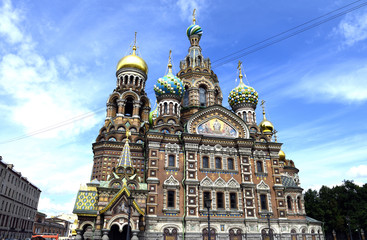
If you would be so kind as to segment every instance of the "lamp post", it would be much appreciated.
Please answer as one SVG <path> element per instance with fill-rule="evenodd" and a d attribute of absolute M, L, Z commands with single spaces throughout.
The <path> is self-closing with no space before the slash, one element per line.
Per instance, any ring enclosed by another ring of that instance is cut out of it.
<path fill-rule="evenodd" d="M 347 225 L 349 230 L 350 240 L 353 240 L 352 233 L 351 235 L 350 222 L 350 217 L 348 216 L 346 217 Z"/>
<path fill-rule="evenodd" d="M 266 216 L 268 225 L 268 231 L 267 235 L 268 235 L 270 240 L 273 240 L 273 235 L 271 231 L 270 224 L 270 218 L 271 214 L 272 213 L 268 212 L 262 216 Z"/>
<path fill-rule="evenodd" d="M 207 208 L 208 214 L 208 239 L 211 240 L 211 236 L 210 223 L 210 216 L 209 211 L 211 207 L 212 198 L 211 200 L 208 196 L 208 198 L 204 199 L 204 203 L 206 208 Z"/>
<path fill-rule="evenodd" d="M 130 223 L 131 211 L 131 207 L 133 203 L 134 199 L 134 197 L 130 196 L 127 197 L 128 203 L 128 224 L 126 238 L 128 240 L 130 240 Z"/>

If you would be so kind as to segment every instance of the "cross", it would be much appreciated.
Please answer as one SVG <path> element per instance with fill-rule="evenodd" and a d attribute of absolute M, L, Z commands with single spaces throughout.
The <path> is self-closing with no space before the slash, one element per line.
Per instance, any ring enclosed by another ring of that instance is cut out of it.
<path fill-rule="evenodd" d="M 192 16 L 193 18 L 193 24 L 196 24 L 196 9 L 194 9 L 193 12 Z"/>
<path fill-rule="evenodd" d="M 273 133 L 274 132 L 275 143 L 276 141 L 277 143 L 277 137 L 276 133 L 279 132 L 274 129 Z"/>

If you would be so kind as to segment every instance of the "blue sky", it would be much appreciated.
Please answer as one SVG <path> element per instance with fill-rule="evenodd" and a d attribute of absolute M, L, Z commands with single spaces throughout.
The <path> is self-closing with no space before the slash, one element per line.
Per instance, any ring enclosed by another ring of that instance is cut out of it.
<path fill-rule="evenodd" d="M 130 52 L 134 32 L 138 32 L 138 52 L 146 61 L 149 67 L 148 80 L 146 90 L 154 106 L 153 86 L 156 80 L 165 74 L 169 50 L 173 52 L 173 71 L 178 72 L 178 62 L 186 56 L 189 45 L 185 32 L 191 21 L 192 9 L 197 8 L 197 23 L 204 29 L 201 44 L 204 56 L 210 58 L 214 66 L 217 60 L 232 53 L 348 4 L 354 1 L 307 0 L 259 1 L 167 1 L 41 1 L 22 1 L 0 0 L 0 154 L 5 162 L 14 164 L 16 169 L 42 190 L 39 210 L 51 215 L 63 212 L 71 212 L 79 186 L 89 180 L 92 167 L 93 156 L 91 147 L 105 118 L 106 100 L 115 87 L 116 81 L 115 74 L 117 61 Z M 300 178 L 303 188 L 318 188 L 323 185 L 331 186 L 341 184 L 344 179 L 353 180 L 359 184 L 367 183 L 367 126 L 366 122 L 367 110 L 367 6 L 347 14 L 273 45 L 240 58 L 243 63 L 249 84 L 257 90 L 260 99 L 266 100 L 267 117 L 274 125 L 288 159 L 292 159 L 300 170 Z M 228 107 L 227 96 L 236 85 L 238 59 L 214 68 L 220 82 L 224 96 L 223 105 Z M 257 115 L 261 117 L 261 109 L 258 105 Z"/>

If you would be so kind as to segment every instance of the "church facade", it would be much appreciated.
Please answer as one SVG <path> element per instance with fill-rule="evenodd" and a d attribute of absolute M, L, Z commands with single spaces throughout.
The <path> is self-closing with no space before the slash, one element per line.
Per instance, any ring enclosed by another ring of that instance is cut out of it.
<path fill-rule="evenodd" d="M 93 145 L 94 161 L 90 183 L 80 188 L 73 211 L 78 215 L 77 239 L 101 239 L 106 240 L 127 239 L 127 231 L 131 239 L 163 239 L 167 240 L 192 239 L 214 239 L 323 239 L 322 223 L 306 216 L 303 197 L 297 170 L 292 160 L 287 160 L 281 148 L 282 144 L 277 142 L 273 124 L 266 119 L 264 105 L 262 119 L 259 124 L 255 111 L 258 104 L 258 94 L 255 89 L 242 83 L 241 62 L 238 68 L 240 83 L 233 89 L 227 98 L 232 110 L 222 107 L 223 97 L 218 78 L 211 68 L 210 59 L 204 57 L 199 43 L 202 36 L 202 30 L 193 18 L 193 24 L 186 30 L 190 45 L 187 54 L 180 63 L 180 71 L 174 76 L 170 60 L 168 66 L 168 74 L 157 80 L 154 88 L 157 103 L 155 109 L 151 109 L 151 103 L 145 91 L 148 69 L 146 62 L 136 54 L 136 46 L 134 45 L 132 54 L 122 58 L 117 65 L 116 78 L 116 87 L 108 98 L 105 124 L 101 128 Z M 205 204 L 207 199 L 211 200 L 210 206 Z M 208 213 L 210 218 L 210 231 L 208 227 Z"/>

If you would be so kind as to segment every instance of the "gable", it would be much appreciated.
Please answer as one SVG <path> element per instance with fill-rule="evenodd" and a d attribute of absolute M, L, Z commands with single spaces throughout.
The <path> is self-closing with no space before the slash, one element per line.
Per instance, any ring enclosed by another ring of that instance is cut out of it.
<path fill-rule="evenodd" d="M 196 113 L 188 120 L 187 127 L 187 131 L 192 134 L 198 134 L 208 136 L 218 137 L 237 138 L 249 138 L 249 130 L 247 126 L 244 121 L 235 114 L 229 110 L 219 105 L 215 105 L 207 108 L 201 111 Z"/>

